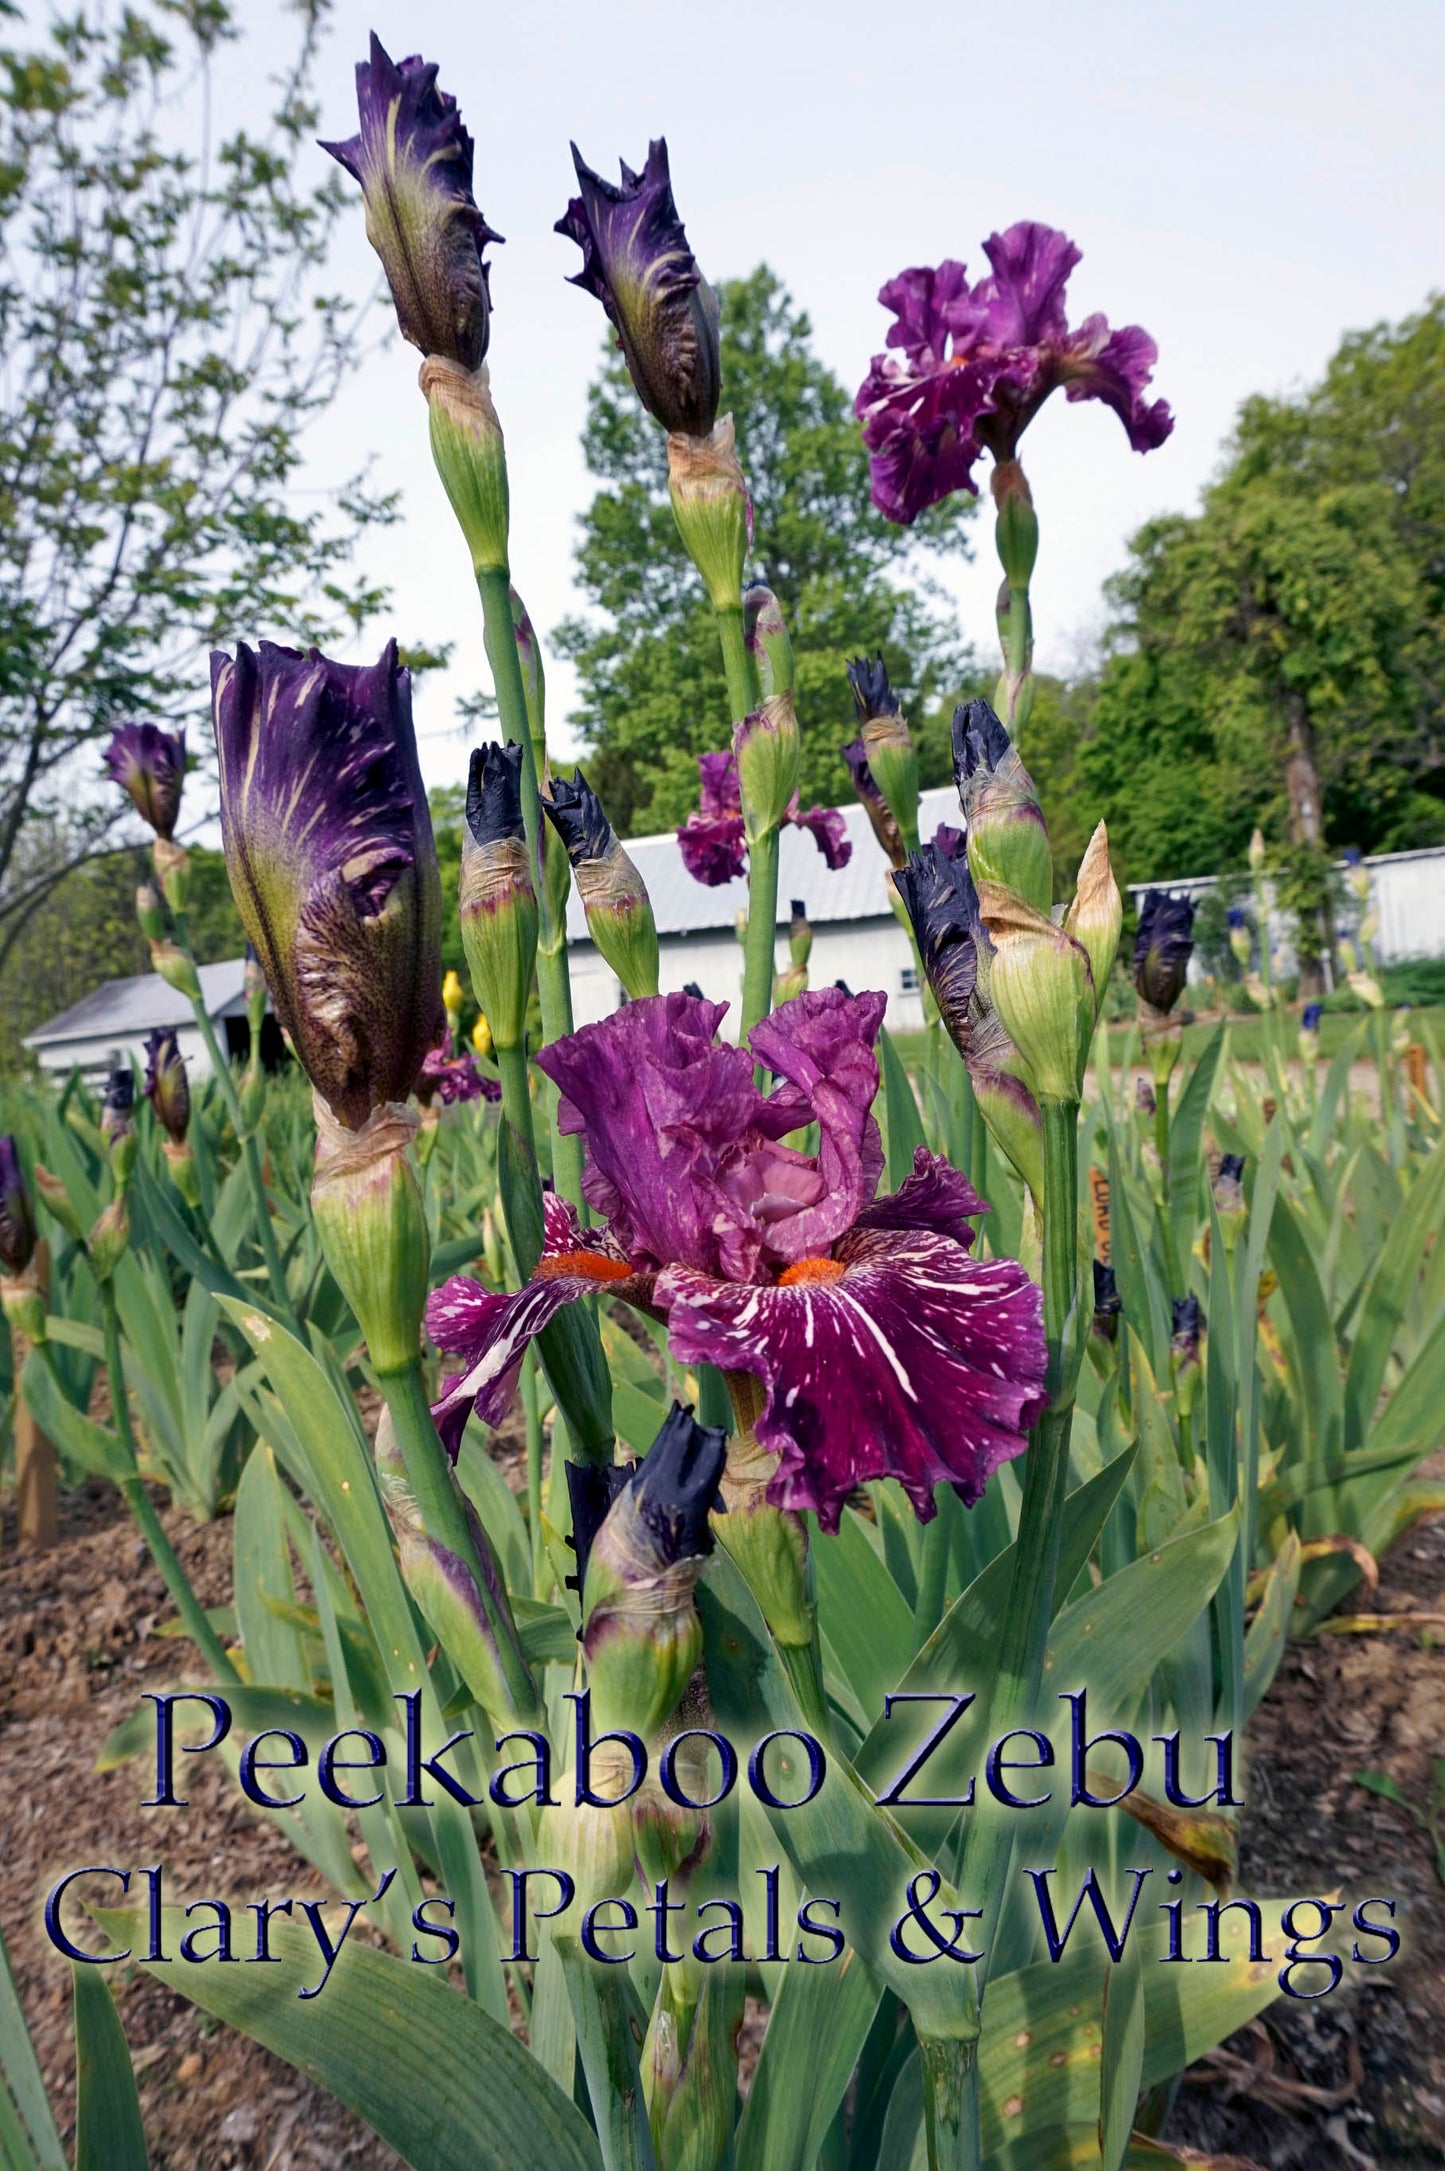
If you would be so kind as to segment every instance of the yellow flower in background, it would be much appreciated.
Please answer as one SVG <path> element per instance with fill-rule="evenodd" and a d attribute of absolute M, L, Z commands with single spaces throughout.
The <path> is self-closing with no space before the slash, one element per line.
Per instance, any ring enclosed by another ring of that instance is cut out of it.
<path fill-rule="evenodd" d="M 460 1013 L 464 999 L 464 993 L 461 981 L 455 970 L 448 970 L 444 979 L 442 991 L 442 1002 L 448 1016 L 454 1020 Z"/>
<path fill-rule="evenodd" d="M 477 1053 L 485 1058 L 493 1054 L 493 1039 L 490 1027 L 485 1013 L 479 1013 L 472 1034 L 472 1044 Z"/>

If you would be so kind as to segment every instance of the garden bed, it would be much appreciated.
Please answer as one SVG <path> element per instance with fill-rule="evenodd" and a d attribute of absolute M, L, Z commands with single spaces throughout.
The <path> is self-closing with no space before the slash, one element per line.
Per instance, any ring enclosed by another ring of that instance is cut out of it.
<path fill-rule="evenodd" d="M 1427 1841 L 1407 1815 L 1356 1786 L 1356 1771 L 1383 1768 L 1413 1800 L 1427 1796 L 1432 1760 L 1445 1749 L 1445 1668 L 1427 1636 L 1320 1636 L 1291 1647 L 1251 1732 L 1252 1785 L 1240 1876 L 1243 1890 L 1312 1893 L 1341 1888 L 1398 1895 L 1403 1904 L 1405 1955 L 1387 1975 L 1317 2005 L 1276 2003 L 1267 2015 L 1275 2082 L 1240 2092 L 1242 2067 L 1186 2082 L 1168 2130 L 1176 2142 L 1249 2156 L 1274 2171 L 1364 2171 L 1367 2165 L 1422 2171 L 1445 2165 L 1445 1903 Z M 140 1864 L 164 1857 L 177 1890 L 255 1892 L 325 1893 L 275 1830 L 248 1813 L 223 1771 L 203 1762 L 190 1781 L 190 1807 L 183 1815 L 139 1807 L 145 1787 L 138 1766 L 90 1777 L 99 1746 L 145 1691 L 177 1678 L 177 1646 L 156 1632 L 168 1613 L 159 1581 L 114 1490 L 90 1483 L 63 1502 L 62 1543 L 46 1555 L 16 1555 L 8 1515 L 0 1580 L 0 1760 L 9 1841 L 0 1881 L 0 1915 L 52 2098 L 65 2119 L 74 2112 L 69 1977 L 40 1930 L 40 1902 L 54 1872 L 89 1860 Z M 155 2171 L 299 2171 L 322 2164 L 378 2171 L 399 2161 L 390 2149 L 305 2077 L 136 1970 L 114 1980 L 138 2075 Z M 1376 1605 L 1381 1612 L 1445 1610 L 1445 1519 L 1407 1534 L 1386 1566 Z M 200 1527 L 167 1510 L 166 1527 L 207 1604 L 229 1598 L 231 1529 L 227 1520 Z M 1258 2063 L 1263 2039 L 1247 2032 L 1227 2046 L 1237 2059 Z"/>

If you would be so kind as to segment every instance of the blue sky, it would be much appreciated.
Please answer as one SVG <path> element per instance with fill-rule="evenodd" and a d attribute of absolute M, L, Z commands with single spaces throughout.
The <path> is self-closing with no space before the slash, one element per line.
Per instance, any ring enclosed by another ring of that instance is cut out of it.
<path fill-rule="evenodd" d="M 494 253 L 493 389 L 510 448 L 514 576 L 543 630 L 570 609 L 574 518 L 591 493 L 578 441 L 603 322 L 597 305 L 565 283 L 578 254 L 550 229 L 570 193 L 569 136 L 600 171 L 641 160 L 650 134 L 667 135 L 677 199 L 701 265 L 718 278 L 770 261 L 814 319 L 819 352 L 851 387 L 883 339 L 877 287 L 901 266 L 955 255 L 982 269 L 982 236 L 1022 216 L 1064 226 L 1084 252 L 1069 291 L 1073 311 L 1144 323 L 1161 349 L 1155 387 L 1175 406 L 1175 436 L 1156 454 L 1135 456 L 1107 409 L 1052 402 L 1030 431 L 1025 451 L 1044 536 L 1035 587 L 1038 664 L 1067 670 L 1099 629 L 1102 581 L 1123 562 L 1127 535 L 1153 512 L 1191 506 L 1214 467 L 1240 398 L 1308 382 L 1347 328 L 1409 313 L 1442 278 L 1439 84 L 1445 77 L 1445 10 L 1436 5 L 1136 4 L 926 5 L 730 6 L 637 0 L 586 7 L 545 0 L 508 10 L 417 0 L 338 1 L 321 71 L 322 133 L 342 137 L 355 128 L 351 70 L 373 26 L 391 51 L 435 57 L 477 140 L 477 197 L 508 243 Z M 314 440 L 314 476 L 324 482 L 373 449 L 378 480 L 405 488 L 405 524 L 367 543 L 366 569 L 392 586 L 398 634 L 455 642 L 454 666 L 421 688 L 417 713 L 429 781 L 460 779 L 468 743 L 453 725 L 454 697 L 487 683 L 470 570 L 428 460 L 416 356 L 393 336 L 372 354 Z M 948 569 L 966 632 L 991 659 L 995 562 L 983 520 L 975 563 Z M 333 267 L 337 281 L 362 291 L 375 274 L 357 198 Z M 555 663 L 548 679 L 554 743 L 574 689 Z M 257 67 L 265 33 L 235 57 Z"/>

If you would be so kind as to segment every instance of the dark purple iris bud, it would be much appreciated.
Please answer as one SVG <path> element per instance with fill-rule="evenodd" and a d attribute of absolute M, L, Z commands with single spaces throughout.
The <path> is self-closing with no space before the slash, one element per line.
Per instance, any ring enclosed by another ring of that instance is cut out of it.
<path fill-rule="evenodd" d="M 561 840 L 573 869 L 591 937 L 601 955 L 616 973 L 630 1000 L 658 993 L 659 948 L 655 920 L 645 884 L 634 862 L 616 837 L 603 808 L 578 767 L 571 782 L 559 777 L 553 780 L 550 799 L 542 800 L 544 811 Z"/>
<path fill-rule="evenodd" d="M 1306 1032 L 1317 1033 L 1322 1015 L 1322 1003 L 1313 1002 L 1304 1006 L 1301 1019 L 1301 1028 Z"/>
<path fill-rule="evenodd" d="M 374 666 L 351 666 L 268 643 L 212 657 L 213 704 L 219 765 L 222 837 L 231 888 L 246 932 L 254 946 L 278 1017 L 314 1087 L 344 1127 L 358 1130 L 382 1103 L 404 1102 L 442 1030 L 439 875 L 412 721 L 410 672 L 399 664 L 394 640 Z"/>
<path fill-rule="evenodd" d="M 1136 325 L 1114 332 L 1099 314 L 1070 329 L 1064 309 L 1064 289 L 1080 253 L 1064 234 L 1035 222 L 1021 222 L 984 242 L 992 273 L 971 286 L 961 261 L 906 270 L 880 290 L 879 299 L 896 319 L 854 402 L 870 457 L 874 501 L 886 517 L 908 525 L 926 508 L 959 490 L 976 491 L 972 468 L 986 449 L 999 466 L 1014 460 L 1022 433 L 1047 398 L 1061 387 L 1069 400 L 1100 398 L 1118 415 L 1136 452 L 1162 445 L 1174 426 L 1168 403 L 1145 398 L 1158 352 L 1154 341 Z"/>
<path fill-rule="evenodd" d="M 696 264 L 673 199 L 665 140 L 652 141 L 641 175 L 621 163 L 621 186 L 606 181 L 586 165 L 575 144 L 571 147 L 580 191 L 553 229 L 578 243 L 583 253 L 582 268 L 570 280 L 601 302 L 616 332 L 632 381 L 645 407 L 668 432 L 706 439 L 716 420 L 721 388 L 721 360 L 717 298 Z"/>
<path fill-rule="evenodd" d="M 986 700 L 976 699 L 956 707 L 952 725 L 954 775 L 965 820 L 968 857 L 975 883 L 992 882 L 1011 889 L 1040 911 L 1048 912 L 1052 901 L 1053 873 L 1047 830 L 1035 788 L 1004 725 Z"/>
<path fill-rule="evenodd" d="M 484 247 L 503 238 L 489 228 L 473 197 L 473 141 L 461 122 L 456 99 L 437 88 L 438 67 L 414 55 L 394 64 L 373 33 L 369 59 L 355 68 L 360 130 L 351 140 L 321 144 L 363 187 L 367 235 L 386 273 L 402 335 L 425 355 L 441 357 L 473 372 L 481 365 L 488 346 L 490 305 Z"/>
<path fill-rule="evenodd" d="M 1224 1223 L 1243 1214 L 1246 1207 L 1243 1179 L 1245 1156 L 1224 1153 L 1220 1159 L 1211 1187 L 1215 1207 Z"/>
<path fill-rule="evenodd" d="M 120 1135 L 130 1128 L 134 1112 L 135 1094 L 135 1079 L 133 1069 L 128 1065 L 114 1067 L 108 1074 L 102 1105 L 100 1129 L 107 1140 Z"/>
<path fill-rule="evenodd" d="M 628 1478 L 625 1487 L 654 1546 L 657 1568 L 669 1568 L 684 1560 L 702 1558 L 714 1549 L 709 1517 L 719 1505 L 719 1485 L 726 1459 L 726 1430 L 698 1423 L 690 1407 L 674 1401 L 649 1451 Z"/>
<path fill-rule="evenodd" d="M 1096 1259 L 1092 1262 L 1094 1301 L 1091 1331 L 1095 1338 L 1111 1343 L 1117 1340 L 1119 1320 L 1124 1309 L 1118 1293 L 1114 1268 Z"/>
<path fill-rule="evenodd" d="M 892 690 L 886 665 L 880 652 L 871 660 L 866 657 L 857 658 L 847 666 L 847 675 L 860 727 L 872 718 L 897 715 L 901 713 L 899 701 Z"/>
<path fill-rule="evenodd" d="M 615 1500 L 628 1483 L 632 1471 L 625 1465 L 567 1461 L 564 1467 L 571 1510 L 572 1532 L 566 1543 L 575 1555 L 576 1573 L 563 1579 L 567 1586 L 581 1594 L 593 1542 Z"/>
<path fill-rule="evenodd" d="M 890 810 L 905 849 L 917 849 L 918 762 L 910 732 L 890 683 L 881 653 L 872 660 L 860 657 L 848 665 L 848 678 L 860 727 L 859 740 L 872 782 Z"/>
<path fill-rule="evenodd" d="M 964 831 L 946 823 L 940 823 L 935 832 L 932 842 L 935 849 L 948 859 L 966 859 L 967 838 Z"/>
<path fill-rule="evenodd" d="M 695 982 L 684 983 L 683 993 L 699 1001 L 705 1000 L 701 987 Z"/>
<path fill-rule="evenodd" d="M 1141 1119 L 1152 1120 L 1156 1114 L 1157 1106 L 1155 1090 L 1149 1079 L 1139 1075 L 1135 1081 L 1135 1104 L 1136 1112 Z"/>
<path fill-rule="evenodd" d="M 1187 1367 L 1198 1367 L 1200 1360 L 1201 1340 L 1206 1324 L 1205 1314 L 1198 1298 L 1192 1294 L 1183 1298 L 1171 1298 L 1172 1326 L 1170 1353 L 1176 1374 Z"/>
<path fill-rule="evenodd" d="M 1247 928 L 1248 922 L 1247 914 L 1242 907 L 1228 907 L 1227 912 L 1227 925 L 1231 931 Z"/>
<path fill-rule="evenodd" d="M 178 817 L 186 766 L 185 733 L 171 734 L 151 723 L 128 723 L 114 730 L 105 757 L 109 779 L 127 792 L 137 811 L 159 838 L 170 842 Z"/>
<path fill-rule="evenodd" d="M 866 813 L 875 836 L 895 871 L 902 868 L 908 856 L 897 821 L 872 775 L 863 741 L 861 735 L 839 749 L 848 768 L 855 794 Z"/>
<path fill-rule="evenodd" d="M 1159 889 L 1148 890 L 1140 909 L 1133 964 L 1135 986 L 1141 1000 L 1162 1015 L 1173 1009 L 1186 984 L 1193 943 L 1194 902 L 1188 897 L 1174 897 Z"/>
<path fill-rule="evenodd" d="M 0 1266 L 7 1277 L 18 1277 L 24 1273 L 34 1254 L 37 1238 L 34 1216 L 15 1138 L 8 1134 L 0 1137 Z"/>
<path fill-rule="evenodd" d="M 186 1069 L 175 1032 L 169 1028 L 157 1028 L 148 1036 L 145 1047 L 146 1063 L 145 1093 L 169 1139 L 178 1145 L 186 1138 L 190 1116 L 190 1098 Z"/>
<path fill-rule="evenodd" d="M 538 908 L 530 854 L 527 847 L 521 797 L 524 750 L 520 744 L 490 742 L 472 751 L 467 788 L 459 901 L 463 943 L 477 999 L 488 1020 L 497 1049 L 511 1050 L 522 1046 L 536 948 Z"/>
<path fill-rule="evenodd" d="M 980 944 L 986 940 L 981 926 L 976 889 L 965 860 L 948 856 L 932 843 L 913 854 L 895 876 L 895 886 L 909 916 L 924 972 L 944 1026 L 962 1055 L 967 1057 L 972 1036 L 974 999 L 978 984 Z"/>

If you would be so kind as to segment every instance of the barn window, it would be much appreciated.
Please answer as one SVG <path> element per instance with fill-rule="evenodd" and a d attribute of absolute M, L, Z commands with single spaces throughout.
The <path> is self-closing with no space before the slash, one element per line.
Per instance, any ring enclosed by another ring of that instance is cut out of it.
<path fill-rule="evenodd" d="M 917 993 L 919 988 L 919 977 L 917 968 L 913 966 L 903 967 L 900 973 L 900 990 L 904 993 Z"/>

